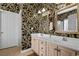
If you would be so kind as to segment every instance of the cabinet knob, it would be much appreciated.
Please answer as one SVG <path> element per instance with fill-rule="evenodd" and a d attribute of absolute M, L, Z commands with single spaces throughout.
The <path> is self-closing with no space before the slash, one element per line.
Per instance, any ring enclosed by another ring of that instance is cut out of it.
<path fill-rule="evenodd" d="M 43 48 L 44 47 L 40 48 L 43 49 Z"/>

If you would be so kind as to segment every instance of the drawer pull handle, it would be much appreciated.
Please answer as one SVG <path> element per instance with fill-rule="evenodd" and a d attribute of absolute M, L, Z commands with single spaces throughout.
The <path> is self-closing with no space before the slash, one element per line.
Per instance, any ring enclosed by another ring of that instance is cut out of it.
<path fill-rule="evenodd" d="M 43 44 L 43 42 L 40 43 Z"/>
<path fill-rule="evenodd" d="M 43 49 L 43 48 L 44 47 L 40 48 Z"/>
<path fill-rule="evenodd" d="M 54 50 L 58 50 L 56 47 Z"/>

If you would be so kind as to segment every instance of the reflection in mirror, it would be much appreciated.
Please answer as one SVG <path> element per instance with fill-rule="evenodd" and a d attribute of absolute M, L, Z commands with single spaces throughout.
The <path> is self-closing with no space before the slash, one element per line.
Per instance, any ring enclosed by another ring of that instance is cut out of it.
<path fill-rule="evenodd" d="M 68 19 L 64 19 L 64 31 L 68 31 Z"/>
<path fill-rule="evenodd" d="M 63 31 L 63 21 L 57 21 L 57 31 Z"/>
<path fill-rule="evenodd" d="M 70 32 L 78 32 L 77 25 L 78 22 L 77 17 L 77 10 L 71 10 L 73 11 L 69 11 L 69 12 L 58 15 L 57 26 L 57 31 L 61 31 Z"/>

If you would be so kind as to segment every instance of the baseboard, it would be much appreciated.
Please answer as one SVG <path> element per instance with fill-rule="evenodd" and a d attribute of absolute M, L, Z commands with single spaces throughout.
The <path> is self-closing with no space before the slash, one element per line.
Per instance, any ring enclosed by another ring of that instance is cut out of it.
<path fill-rule="evenodd" d="M 11 46 L 13 47 L 1 48 L 0 49 L 1 50 L 11 48 L 18 47 L 20 46 Z"/>
<path fill-rule="evenodd" d="M 27 56 L 34 53 L 32 49 L 33 48 L 31 48 L 21 51 L 21 53 L 27 53 Z"/>
<path fill-rule="evenodd" d="M 28 48 L 30 49 L 22 50 L 21 53 L 27 52 L 32 50 L 32 48 Z"/>

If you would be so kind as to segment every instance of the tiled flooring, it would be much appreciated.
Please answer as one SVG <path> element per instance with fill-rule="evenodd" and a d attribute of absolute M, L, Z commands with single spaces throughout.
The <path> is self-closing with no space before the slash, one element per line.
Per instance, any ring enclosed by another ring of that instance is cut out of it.
<path fill-rule="evenodd" d="M 0 56 L 37 56 L 35 53 L 32 52 L 34 51 L 24 52 L 22 54 L 20 48 L 16 47 L 11 47 L 13 48 L 1 49 L 0 52 Z M 30 54 L 31 55 L 29 55 L 29 54 Z"/>

